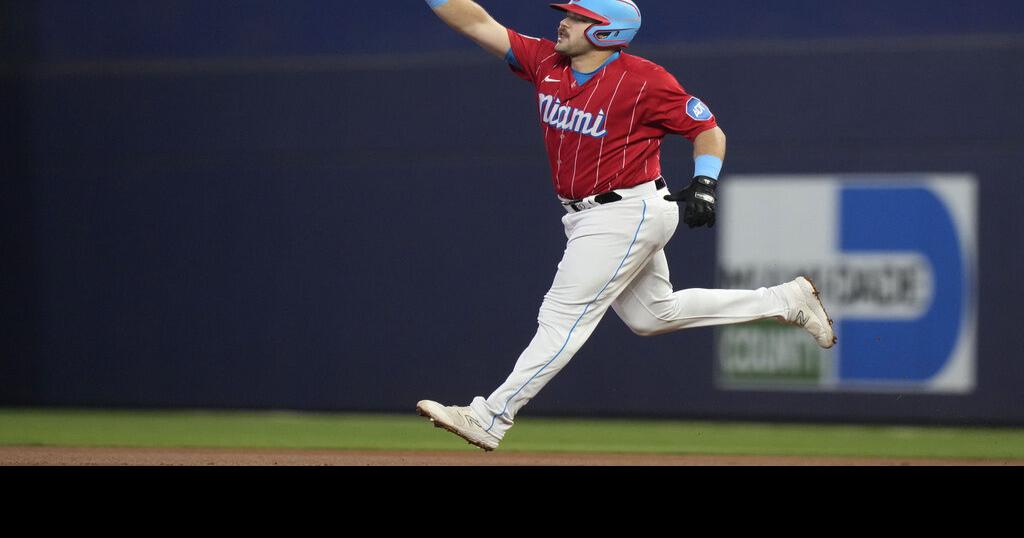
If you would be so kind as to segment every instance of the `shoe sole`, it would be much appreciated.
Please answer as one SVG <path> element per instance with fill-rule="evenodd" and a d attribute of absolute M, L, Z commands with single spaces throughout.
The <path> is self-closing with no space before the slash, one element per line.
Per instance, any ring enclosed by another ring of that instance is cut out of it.
<path fill-rule="evenodd" d="M 464 440 L 469 444 L 477 447 L 489 452 L 495 450 L 492 448 L 467 438 L 463 434 L 452 427 L 444 423 L 439 421 L 427 411 L 419 405 L 417 405 L 416 409 L 419 415 L 428 418 L 434 427 L 441 428 L 456 435 Z"/>
<path fill-rule="evenodd" d="M 837 338 L 832 328 L 834 324 L 833 320 L 829 316 L 820 297 L 820 293 L 813 281 L 808 276 L 801 276 L 811 285 L 813 294 L 817 300 L 822 311 L 824 313 L 830 328 L 833 333 L 831 344 L 824 349 L 829 349 L 837 343 Z"/>

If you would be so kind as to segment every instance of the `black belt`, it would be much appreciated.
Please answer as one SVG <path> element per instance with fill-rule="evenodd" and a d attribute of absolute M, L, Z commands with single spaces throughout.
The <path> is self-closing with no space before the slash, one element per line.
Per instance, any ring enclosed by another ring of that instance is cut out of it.
<path fill-rule="evenodd" d="M 621 200 L 622 196 L 613 191 L 599 194 L 594 197 L 594 202 L 600 205 L 612 203 Z M 576 205 L 583 201 L 583 199 L 573 200 L 563 203 L 577 212 L 583 210 Z M 662 176 L 654 180 L 656 191 L 666 187 L 666 183 Z M 635 187 L 642 185 L 644 184 L 642 183 L 633 187 Z"/>

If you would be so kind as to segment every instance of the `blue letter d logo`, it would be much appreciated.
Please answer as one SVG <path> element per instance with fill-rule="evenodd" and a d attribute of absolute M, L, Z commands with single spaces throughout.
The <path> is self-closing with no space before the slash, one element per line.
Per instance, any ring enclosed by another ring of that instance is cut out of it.
<path fill-rule="evenodd" d="M 963 248 L 958 238 L 956 223 L 944 203 L 927 187 L 904 187 L 844 186 L 840 196 L 840 248 L 844 254 L 891 251 L 916 252 L 930 262 L 933 284 L 932 301 L 920 318 L 909 320 L 877 320 L 851 319 L 837 321 L 837 329 L 842 347 L 839 369 L 840 382 L 844 384 L 925 381 L 938 374 L 951 358 L 959 337 L 967 305 Z"/>

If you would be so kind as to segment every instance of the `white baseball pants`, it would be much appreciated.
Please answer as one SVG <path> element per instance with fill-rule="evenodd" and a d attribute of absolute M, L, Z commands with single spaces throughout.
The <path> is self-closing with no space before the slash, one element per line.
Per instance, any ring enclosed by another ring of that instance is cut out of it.
<path fill-rule="evenodd" d="M 674 233 L 679 221 L 679 205 L 663 199 L 668 189 L 655 190 L 653 182 L 629 189 L 616 191 L 624 196 L 622 200 L 565 215 L 562 219 L 568 241 L 553 282 L 540 307 L 537 333 L 518 359 L 511 374 L 488 398 L 476 396 L 470 405 L 492 435 L 501 439 L 512 425 L 516 413 L 531 399 L 568 363 L 589 337 L 610 306 L 636 334 L 655 335 L 687 328 L 744 322 L 784 315 L 788 306 L 775 289 L 737 290 L 688 289 L 674 292 L 669 279 L 669 269 L 663 249 Z"/>

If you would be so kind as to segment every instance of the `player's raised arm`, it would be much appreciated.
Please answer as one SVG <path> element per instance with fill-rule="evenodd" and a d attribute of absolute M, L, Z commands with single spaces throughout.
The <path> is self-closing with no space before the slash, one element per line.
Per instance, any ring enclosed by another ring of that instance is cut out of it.
<path fill-rule="evenodd" d="M 487 51 L 500 58 L 504 58 L 511 46 L 506 28 L 493 19 L 481 6 L 471 0 L 425 0 L 437 16 L 455 30 L 471 39 Z"/>

